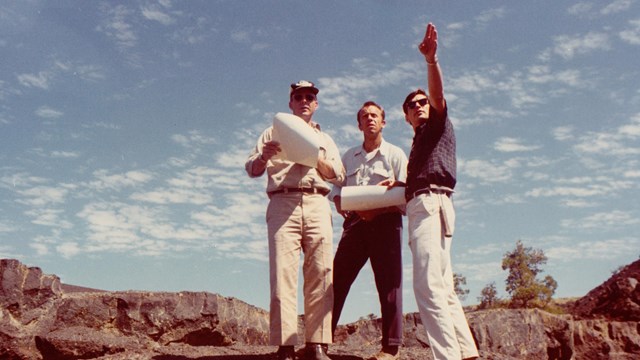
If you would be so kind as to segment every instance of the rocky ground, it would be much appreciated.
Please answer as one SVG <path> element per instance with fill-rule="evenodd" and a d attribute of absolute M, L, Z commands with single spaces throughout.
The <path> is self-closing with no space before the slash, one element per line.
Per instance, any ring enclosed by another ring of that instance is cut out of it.
<path fill-rule="evenodd" d="M 57 276 L 44 274 L 38 267 L 28 267 L 15 260 L 5 259 L 0 261 L 0 359 L 12 360 L 105 359 L 113 360 L 152 359 L 159 360 L 272 359 L 276 348 L 268 345 L 268 313 L 239 300 L 205 292 L 105 292 L 62 284 Z M 576 301 L 562 304 L 566 313 L 561 315 L 530 309 L 468 310 L 467 316 L 482 359 L 506 360 L 525 359 L 640 359 L 640 260 L 622 269 L 603 284 Z M 336 343 L 328 351 L 334 360 L 363 359 L 379 351 L 380 333 L 380 320 L 359 320 L 339 328 L 336 333 Z M 417 314 L 405 314 L 402 359 L 432 359 L 423 327 Z M 305 331 L 302 317 L 299 323 L 299 333 Z M 303 343 L 296 347 L 301 352 Z"/>

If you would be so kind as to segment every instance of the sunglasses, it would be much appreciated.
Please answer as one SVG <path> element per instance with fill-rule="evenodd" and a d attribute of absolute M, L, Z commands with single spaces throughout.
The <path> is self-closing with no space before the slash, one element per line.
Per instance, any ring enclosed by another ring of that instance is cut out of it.
<path fill-rule="evenodd" d="M 294 94 L 292 97 L 294 100 L 299 102 L 303 100 L 304 98 L 307 102 L 311 102 L 315 100 L 316 100 L 316 96 L 312 94 Z"/>
<path fill-rule="evenodd" d="M 406 106 L 410 109 L 414 109 L 418 107 L 418 106 L 423 107 L 428 104 L 428 99 L 426 98 L 415 101 L 409 102 Z"/>

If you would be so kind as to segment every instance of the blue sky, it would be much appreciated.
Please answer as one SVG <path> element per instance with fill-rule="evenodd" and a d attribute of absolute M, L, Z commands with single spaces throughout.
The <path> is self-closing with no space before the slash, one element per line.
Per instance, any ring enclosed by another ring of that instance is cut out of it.
<path fill-rule="evenodd" d="M 453 246 L 454 271 L 465 275 L 470 293 L 465 304 L 475 304 L 482 288 L 493 281 L 503 297 L 506 274 L 501 268 L 501 257 L 519 241 L 548 255 L 544 271 L 558 281 L 557 297 L 582 296 L 608 278 L 615 269 L 636 260 L 640 254 L 640 66 L 640 0 L 503 2 L 499 1 L 187 1 L 24 1 L 4 1 L 0 3 L 0 257 L 15 258 L 61 277 L 63 282 L 108 290 L 207 291 L 235 297 L 268 309 L 268 279 L 265 178 L 249 179 L 242 166 L 261 131 L 269 125 L 275 112 L 288 112 L 288 84 L 304 78 L 315 82 L 320 89 L 316 119 L 343 151 L 361 141 L 354 114 L 364 101 L 375 100 L 387 109 L 386 140 L 409 151 L 413 131 L 402 116 L 401 103 L 408 91 L 426 85 L 426 68 L 417 48 L 429 20 L 438 26 L 445 93 L 458 139 L 457 223 Z M 342 321 L 380 313 L 371 271 L 367 265 L 352 289 Z M 411 259 L 404 234 L 404 312 L 416 311 L 411 282 Z M 334 215 L 335 245 L 340 237 L 342 221 Z"/>

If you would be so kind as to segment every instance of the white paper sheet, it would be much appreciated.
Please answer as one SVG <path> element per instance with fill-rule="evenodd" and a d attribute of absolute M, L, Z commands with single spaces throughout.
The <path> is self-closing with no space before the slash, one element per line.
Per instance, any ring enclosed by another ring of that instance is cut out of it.
<path fill-rule="evenodd" d="M 405 196 L 405 187 L 394 187 L 389 190 L 386 186 L 374 185 L 368 186 L 350 186 L 342 187 L 341 192 L 341 208 L 346 211 L 363 210 L 368 210 L 392 206 L 402 205 L 406 203 Z"/>
<path fill-rule="evenodd" d="M 276 156 L 280 158 L 295 162 L 303 165 L 315 168 L 318 160 L 320 145 L 321 144 L 319 135 L 301 118 L 292 114 L 282 113 L 277 113 L 273 119 L 273 139 L 280 143 L 281 151 Z"/>

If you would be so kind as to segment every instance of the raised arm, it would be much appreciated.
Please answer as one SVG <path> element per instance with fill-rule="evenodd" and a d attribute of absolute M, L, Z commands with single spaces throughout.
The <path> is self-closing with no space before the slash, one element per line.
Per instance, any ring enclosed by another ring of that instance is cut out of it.
<path fill-rule="evenodd" d="M 439 112 L 445 109 L 445 102 L 443 90 L 442 75 L 437 56 L 437 45 L 438 37 L 436 27 L 431 22 L 427 26 L 424 38 L 419 47 L 420 52 L 424 55 L 427 65 L 427 78 L 430 104 L 434 109 Z"/>

